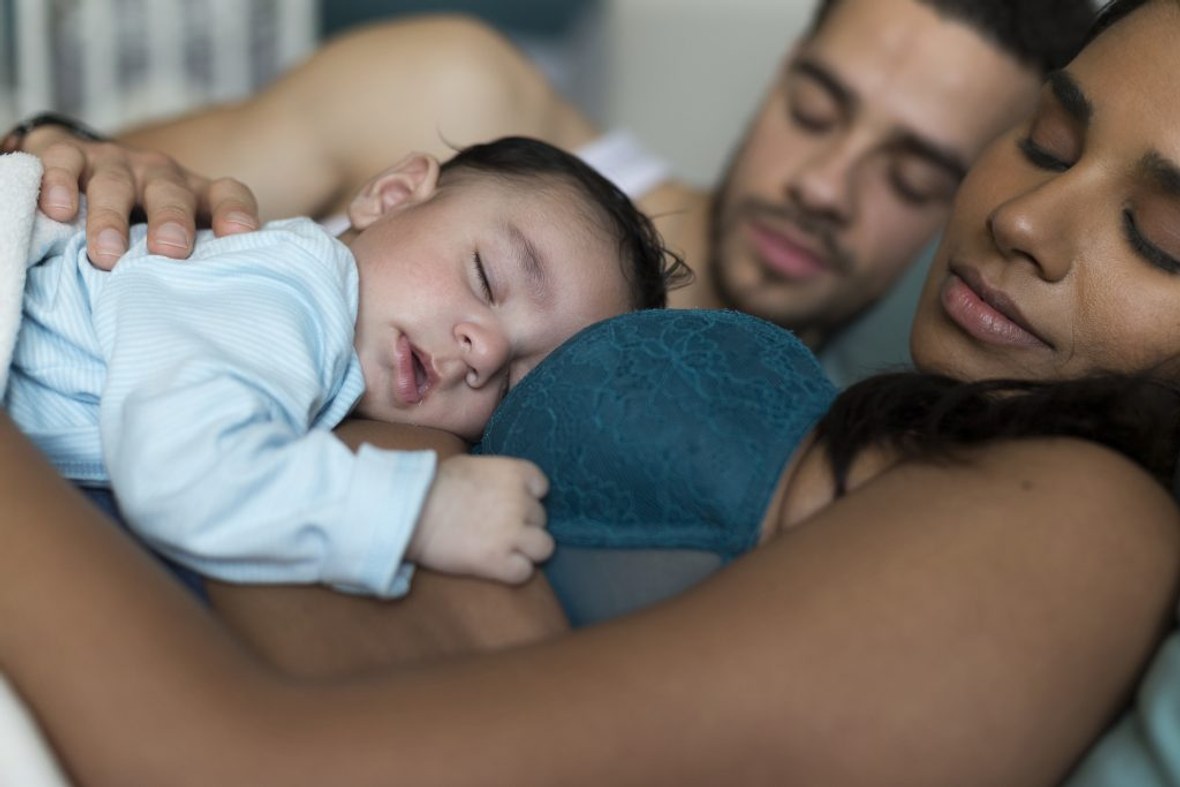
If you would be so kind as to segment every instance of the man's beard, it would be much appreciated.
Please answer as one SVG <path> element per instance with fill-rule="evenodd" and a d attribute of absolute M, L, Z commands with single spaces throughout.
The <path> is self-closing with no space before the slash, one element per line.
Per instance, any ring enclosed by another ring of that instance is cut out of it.
<path fill-rule="evenodd" d="M 824 253 L 825 265 L 837 275 L 846 275 L 854 270 L 855 264 L 853 256 L 840 246 L 835 235 L 837 228 L 832 221 L 807 215 L 801 208 L 786 199 L 778 204 L 748 197 L 733 207 L 730 193 L 736 156 L 728 164 L 720 187 L 713 192 L 707 214 L 706 257 L 709 282 L 723 307 L 748 311 L 748 304 L 743 304 L 741 294 L 731 281 L 725 254 L 725 240 L 742 221 L 751 217 L 769 217 L 778 222 L 790 223 L 807 235 L 817 240 Z M 790 320 L 770 315 L 761 315 L 792 329 L 810 327 L 788 324 Z M 763 281 L 779 279 L 774 273 L 760 266 L 759 271 Z"/>

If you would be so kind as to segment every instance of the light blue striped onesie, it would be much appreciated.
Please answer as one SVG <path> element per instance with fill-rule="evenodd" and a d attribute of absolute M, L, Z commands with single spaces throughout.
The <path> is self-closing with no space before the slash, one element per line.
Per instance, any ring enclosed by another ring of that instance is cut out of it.
<path fill-rule="evenodd" d="M 211 578 L 248 583 L 327 583 L 348 591 L 392 598 L 407 592 L 411 569 L 402 559 L 436 466 L 433 452 L 386 451 L 367 446 L 355 455 L 329 431 L 353 409 L 364 387 L 353 340 L 358 298 L 358 273 L 349 249 L 308 219 L 272 222 L 261 231 L 221 238 L 200 232 L 191 260 L 177 261 L 147 254 L 144 226 L 133 228 L 131 249 L 111 273 L 99 271 L 87 263 L 84 233 L 31 253 L 40 261 L 29 270 L 22 323 L 3 404 L 11 415 L 65 476 L 85 485 L 112 486 L 129 526 L 152 547 L 177 562 Z"/>

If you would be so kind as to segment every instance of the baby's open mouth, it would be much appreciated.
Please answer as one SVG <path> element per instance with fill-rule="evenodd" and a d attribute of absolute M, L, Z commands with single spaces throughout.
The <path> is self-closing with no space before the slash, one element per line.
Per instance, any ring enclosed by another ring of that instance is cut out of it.
<path fill-rule="evenodd" d="M 420 397 L 424 393 L 429 386 L 429 376 L 425 366 L 416 349 L 411 352 L 412 363 L 417 391 Z"/>

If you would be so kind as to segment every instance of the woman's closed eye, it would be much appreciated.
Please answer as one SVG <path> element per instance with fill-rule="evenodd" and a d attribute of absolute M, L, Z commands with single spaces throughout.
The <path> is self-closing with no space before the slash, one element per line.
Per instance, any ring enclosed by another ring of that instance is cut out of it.
<path fill-rule="evenodd" d="M 1039 168 L 1055 172 L 1065 172 L 1072 164 L 1060 158 L 1037 143 L 1029 134 L 1019 139 L 1017 145 L 1023 155 L 1030 163 Z"/>
<path fill-rule="evenodd" d="M 1127 241 L 1135 252 L 1149 263 L 1163 271 L 1172 274 L 1180 273 L 1180 260 L 1160 248 L 1145 237 L 1141 231 L 1133 211 L 1128 207 L 1123 210 L 1123 228 Z"/>

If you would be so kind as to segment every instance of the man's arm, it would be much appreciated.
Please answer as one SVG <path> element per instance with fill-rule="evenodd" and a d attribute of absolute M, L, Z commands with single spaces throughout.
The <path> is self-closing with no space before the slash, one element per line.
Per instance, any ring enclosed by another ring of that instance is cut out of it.
<path fill-rule="evenodd" d="M 253 191 L 264 219 L 298 215 L 320 215 L 340 211 L 360 184 L 408 150 L 426 150 L 446 159 L 456 147 L 509 134 L 536 136 L 563 147 L 577 147 L 596 134 L 589 121 L 559 95 L 525 54 L 484 24 L 459 16 L 431 16 L 361 28 L 331 41 L 302 64 L 248 100 L 204 109 L 180 118 L 127 131 L 117 140 L 133 150 L 73 139 L 59 129 L 44 127 L 27 136 L 24 149 L 42 156 L 47 166 L 43 206 L 52 217 L 65 220 L 76 210 L 79 183 L 87 193 L 91 211 L 87 229 L 95 243 L 108 227 L 126 237 L 127 218 L 135 204 L 145 207 L 153 240 L 166 222 L 176 223 L 181 241 L 153 246 L 153 251 L 175 257 L 188 255 L 196 217 L 211 218 L 219 235 L 251 228 Z M 209 181 L 192 173 L 238 179 Z M 92 245 L 91 258 L 99 262 L 102 251 Z M 165 153 L 176 162 L 144 151 Z"/>

